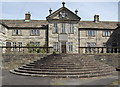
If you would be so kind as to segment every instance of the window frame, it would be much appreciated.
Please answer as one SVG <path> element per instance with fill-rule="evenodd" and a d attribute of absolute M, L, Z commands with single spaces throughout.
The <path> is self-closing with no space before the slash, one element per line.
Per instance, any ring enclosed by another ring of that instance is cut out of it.
<path fill-rule="evenodd" d="M 53 50 L 59 52 L 59 43 L 57 42 L 53 42 Z"/>
<path fill-rule="evenodd" d="M 86 32 L 86 36 L 89 37 L 95 37 L 96 35 L 96 30 L 87 30 Z"/>
<path fill-rule="evenodd" d="M 40 36 L 40 30 L 38 29 L 31 29 L 30 32 L 30 36 Z"/>
<path fill-rule="evenodd" d="M 53 32 L 55 34 L 59 33 L 58 32 L 58 23 L 54 23 Z"/>
<path fill-rule="evenodd" d="M 66 34 L 66 27 L 65 29 L 66 24 L 64 23 L 62 23 L 62 26 L 61 33 Z"/>
<path fill-rule="evenodd" d="M 22 30 L 18 29 L 13 29 L 12 32 L 12 36 L 22 36 Z"/>
<path fill-rule="evenodd" d="M 70 23 L 69 34 L 74 34 L 74 24 Z"/>
<path fill-rule="evenodd" d="M 68 52 L 73 52 L 73 42 L 68 42 Z"/>
<path fill-rule="evenodd" d="M 102 31 L 102 36 L 105 37 L 110 37 L 112 33 L 112 31 L 110 30 L 106 30 Z"/>

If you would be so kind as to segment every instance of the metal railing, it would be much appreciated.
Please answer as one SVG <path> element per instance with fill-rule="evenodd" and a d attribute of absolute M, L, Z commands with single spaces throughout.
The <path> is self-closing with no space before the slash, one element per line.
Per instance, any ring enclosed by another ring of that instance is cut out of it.
<path fill-rule="evenodd" d="M 6 47 L 8 46 L 4 46 L 0 47 L 2 51 L 2 53 L 52 53 L 53 51 L 53 47 L 34 47 L 20 46 L 12 46 Z"/>
<path fill-rule="evenodd" d="M 92 54 L 105 53 L 120 53 L 120 47 L 79 47 L 79 53 L 88 54 Z"/>

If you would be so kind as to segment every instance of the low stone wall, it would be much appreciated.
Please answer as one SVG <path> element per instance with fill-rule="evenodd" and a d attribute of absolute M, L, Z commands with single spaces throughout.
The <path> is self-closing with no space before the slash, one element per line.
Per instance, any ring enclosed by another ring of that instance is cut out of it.
<path fill-rule="evenodd" d="M 94 57 L 95 59 L 100 61 L 101 62 L 105 63 L 111 66 L 117 67 L 120 66 L 120 54 L 95 54 Z"/>
<path fill-rule="evenodd" d="M 36 60 L 37 60 L 44 57 L 48 55 L 51 55 L 49 54 L 30 54 L 32 53 L 28 54 L 23 53 L 25 54 L 9 54 L 5 53 L 3 54 L 2 55 L 3 58 L 2 63 L 3 67 L 1 68 L 8 69 L 13 69 L 19 67 L 20 67 L 20 66 L 33 61 Z M 97 60 L 99 61 L 115 67 L 116 67 L 120 66 L 120 54 L 83 54 L 88 57 L 93 57 Z M 82 55 L 81 53 L 80 55 Z"/>
<path fill-rule="evenodd" d="M 20 67 L 20 66 L 33 61 L 44 57 L 50 54 L 24 54 L 26 53 L 22 54 L 24 53 L 20 54 L 9 54 L 5 53 L 3 54 L 2 55 L 2 59 L 3 57 L 2 64 L 2 68 L 5 69 L 13 69 L 19 67 Z"/>

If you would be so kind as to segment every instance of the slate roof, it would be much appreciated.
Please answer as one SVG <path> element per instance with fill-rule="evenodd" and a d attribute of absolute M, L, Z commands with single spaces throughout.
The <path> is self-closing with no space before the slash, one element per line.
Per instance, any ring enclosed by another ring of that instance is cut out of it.
<path fill-rule="evenodd" d="M 93 21 L 80 21 L 79 24 L 79 28 L 93 28 L 106 29 L 114 29 L 118 27 L 118 25 L 117 27 L 118 22 L 106 21 L 101 21 L 97 23 L 96 23 Z"/>
<path fill-rule="evenodd" d="M 4 24 L 9 27 L 11 28 L 15 28 L 13 27 L 18 28 L 39 28 L 43 26 L 41 25 L 46 25 L 49 23 L 45 20 L 30 20 L 30 22 L 26 22 L 23 20 L 0 20 L 0 23 Z M 105 21 L 101 21 L 98 23 L 93 22 L 95 21 L 80 21 L 79 24 L 79 28 L 92 28 L 107 29 L 114 29 L 118 27 L 118 25 L 117 27 L 118 22 L 113 22 L 107 21 L 109 22 Z"/>
<path fill-rule="evenodd" d="M 17 29 L 17 27 L 20 28 L 39 28 L 43 26 L 41 25 L 47 25 L 49 23 L 45 20 L 30 20 L 30 22 L 25 22 L 25 20 L 0 20 L 0 23 L 4 24 L 10 28 L 16 27 Z"/>

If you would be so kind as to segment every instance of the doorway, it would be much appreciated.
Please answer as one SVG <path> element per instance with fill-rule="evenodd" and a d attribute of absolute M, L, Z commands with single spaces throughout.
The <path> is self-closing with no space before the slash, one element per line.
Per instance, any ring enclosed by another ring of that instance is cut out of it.
<path fill-rule="evenodd" d="M 61 42 L 61 51 L 62 53 L 66 53 L 66 42 Z"/>

